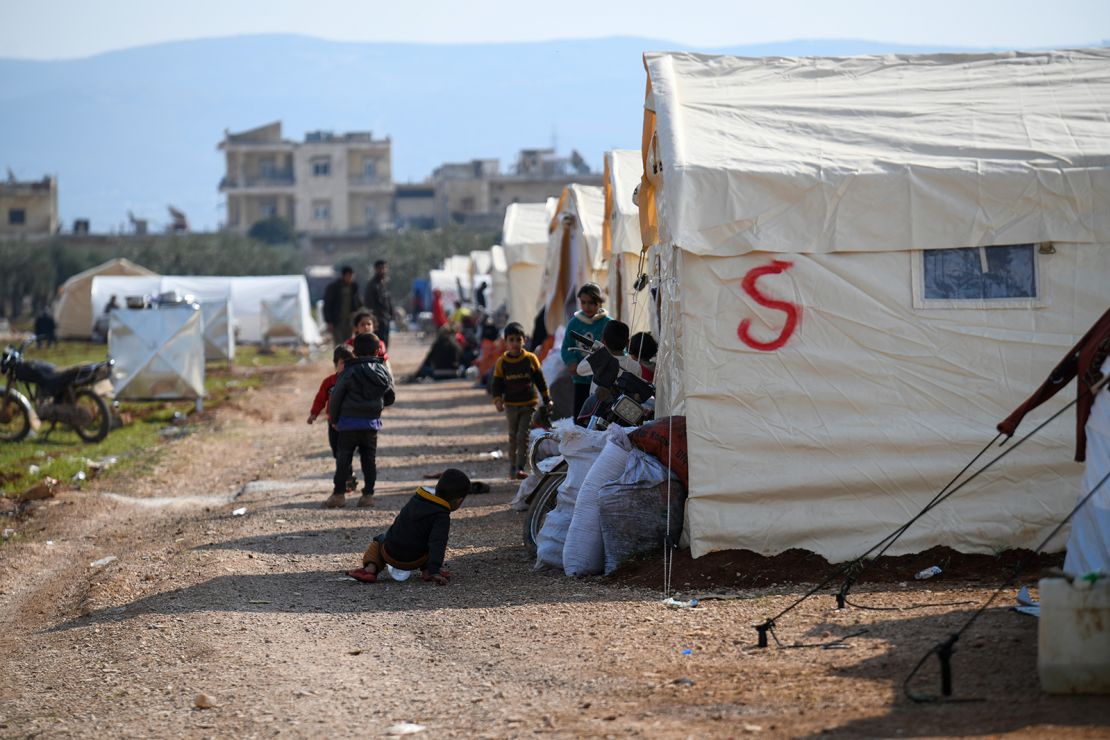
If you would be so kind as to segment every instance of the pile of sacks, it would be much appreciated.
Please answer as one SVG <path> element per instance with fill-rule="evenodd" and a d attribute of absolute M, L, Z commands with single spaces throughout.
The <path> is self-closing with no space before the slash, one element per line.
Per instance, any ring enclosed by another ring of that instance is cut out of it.
<path fill-rule="evenodd" d="M 548 515 L 537 537 L 537 568 L 561 568 L 569 577 L 610 573 L 632 555 L 661 548 L 666 540 L 676 544 L 682 529 L 682 518 L 686 496 L 685 465 L 681 465 L 682 475 L 678 475 L 673 454 L 660 455 L 664 460 L 671 459 L 671 471 L 654 455 L 634 445 L 649 427 L 625 428 L 614 425 L 604 431 L 589 430 L 575 426 L 567 419 L 556 423 L 560 452 L 568 464 L 567 478 L 559 489 L 556 508 Z M 674 431 L 673 420 L 659 420 L 652 427 L 666 421 L 668 431 Z"/>

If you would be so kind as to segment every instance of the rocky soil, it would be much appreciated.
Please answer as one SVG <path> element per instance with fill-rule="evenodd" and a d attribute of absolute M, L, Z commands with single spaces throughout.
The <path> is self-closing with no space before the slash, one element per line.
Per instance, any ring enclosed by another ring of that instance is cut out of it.
<path fill-rule="evenodd" d="M 673 574 L 685 597 L 723 591 L 731 598 L 705 600 L 695 609 L 668 609 L 642 566 L 616 578 L 575 579 L 533 570 L 520 541 L 521 515 L 506 508 L 516 487 L 489 451 L 505 448 L 502 422 L 483 392 L 465 381 L 401 386 L 380 438 L 378 500 L 374 509 L 321 510 L 332 472 L 324 428 L 303 423 L 313 394 L 328 366 L 323 362 L 299 366 L 216 413 L 212 424 L 172 443 L 153 471 L 107 479 L 36 505 L 30 517 L 11 524 L 20 534 L 0 551 L 0 737 L 366 737 L 420 730 L 427 737 L 606 736 L 701 737 L 1005 735 L 1107 737 L 1110 714 L 1106 697 L 1052 697 L 1039 692 L 1036 671 L 1036 620 L 1008 610 L 1017 588 L 1008 590 L 960 641 L 953 662 L 955 697 L 965 701 L 916 704 L 903 697 L 902 680 L 924 653 L 965 621 L 993 590 L 990 582 L 957 577 L 859 584 L 852 597 L 859 607 L 838 611 L 829 595 L 808 600 L 776 625 L 780 645 L 758 650 L 752 625 L 776 613 L 807 590 L 750 558 L 737 560 L 738 578 L 725 583 L 680 558 Z M 455 577 L 448 588 L 420 582 L 361 584 L 343 576 L 428 474 L 453 466 L 491 483 L 493 493 L 471 497 L 454 517 L 448 561 Z M 411 370 L 424 351 L 414 340 L 399 334 L 391 351 L 398 374 Z M 937 661 L 930 658 L 913 687 L 918 692 L 939 692 Z"/>

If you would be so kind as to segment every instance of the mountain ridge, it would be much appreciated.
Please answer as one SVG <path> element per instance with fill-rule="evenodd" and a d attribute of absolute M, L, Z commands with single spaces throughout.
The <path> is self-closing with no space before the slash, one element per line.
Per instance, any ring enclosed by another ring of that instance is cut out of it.
<path fill-rule="evenodd" d="M 644 86 L 642 52 L 663 50 L 765 56 L 837 56 L 887 53 L 980 52 L 988 49 L 892 44 L 860 40 L 806 40 L 698 49 L 660 39 L 617 37 L 489 44 L 446 44 L 330 41 L 299 34 L 260 34 L 165 42 L 65 60 L 0 59 L 0 108 L 0 161 L 26 180 L 57 174 L 63 225 L 78 217 L 91 218 L 94 232 L 110 231 L 125 222 L 128 209 L 158 225 L 164 223 L 167 203 L 185 210 L 195 228 L 214 228 L 223 217 L 217 187 L 224 168 L 217 146 L 226 130 L 239 131 L 282 119 L 285 137 L 300 140 L 308 130 L 369 130 L 392 139 L 395 181 L 421 181 L 443 162 L 497 157 L 506 168 L 520 148 L 556 145 L 561 152 L 577 149 L 599 170 L 604 149 L 638 146 Z"/>

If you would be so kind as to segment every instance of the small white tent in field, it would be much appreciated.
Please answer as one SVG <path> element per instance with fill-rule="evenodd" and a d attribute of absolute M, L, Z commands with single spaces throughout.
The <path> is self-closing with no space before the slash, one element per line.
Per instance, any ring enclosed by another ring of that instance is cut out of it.
<path fill-rule="evenodd" d="M 503 303 L 508 309 L 508 302 L 509 298 L 507 264 L 505 257 L 505 251 L 501 245 L 493 245 L 490 250 L 491 265 L 490 270 L 490 288 L 487 294 L 488 311 L 496 311 Z"/>
<path fill-rule="evenodd" d="M 541 284 L 548 248 L 548 229 L 558 201 L 550 197 L 545 203 L 515 203 L 507 206 L 503 224 L 502 241 L 507 269 L 510 320 L 521 324 L 530 333 L 539 309 Z"/>
<path fill-rule="evenodd" d="M 174 291 L 193 296 L 200 302 L 227 300 L 232 304 L 233 317 L 238 330 L 237 334 L 239 342 L 260 343 L 263 338 L 263 299 L 272 301 L 287 296 L 294 296 L 299 325 L 300 341 L 310 344 L 319 344 L 322 340 L 318 327 L 312 317 L 307 281 L 303 275 L 280 276 L 208 276 L 96 277 L 92 284 L 93 302 L 107 301 L 110 295 L 118 295 L 122 306 L 124 296 L 140 296 Z"/>
<path fill-rule="evenodd" d="M 1110 294 L 1110 50 L 1063 52 L 837 58 L 741 58 L 649 53 L 640 208 L 660 291 L 659 413 L 686 414 L 689 446 L 690 494 L 686 519 L 693 555 L 741 547 L 768 555 L 799 547 L 839 562 L 859 555 L 919 511 L 992 437 L 1016 399 L 1026 397 L 1104 310 Z M 889 554 L 920 551 L 939 544 L 969 553 L 1035 546 L 1072 508 L 1082 468 L 1071 460 L 1075 425 L 1060 419 L 907 531 Z M 1038 410 L 1034 425 L 1064 404 Z"/>
<path fill-rule="evenodd" d="M 637 293 L 633 287 L 641 269 L 642 243 L 638 209 L 633 199 L 643 173 L 641 152 L 633 150 L 611 150 L 605 154 L 604 193 L 603 250 L 608 266 L 608 310 L 611 315 L 629 325 L 631 333 L 650 330 L 650 293 L 645 289 Z"/>
<path fill-rule="evenodd" d="M 95 302 L 92 298 L 92 281 L 97 276 L 150 276 L 157 277 L 157 273 L 135 264 L 124 258 L 114 258 L 71 277 L 61 286 L 58 300 L 54 308 L 54 315 L 57 325 L 56 330 L 59 337 L 89 339 L 97 316 L 102 313 L 109 300 L 110 296 L 101 303 Z M 122 295 L 119 299 L 119 305 L 123 305 Z"/>
<path fill-rule="evenodd" d="M 602 187 L 572 184 L 564 188 L 550 225 L 547 255 L 541 287 L 542 300 L 540 307 L 545 309 L 545 321 L 548 333 L 554 335 L 558 327 L 565 325 L 578 306 L 576 296 L 578 288 L 588 282 L 596 283 L 603 289 L 608 284 L 602 242 L 602 228 L 604 217 L 604 192 Z"/>

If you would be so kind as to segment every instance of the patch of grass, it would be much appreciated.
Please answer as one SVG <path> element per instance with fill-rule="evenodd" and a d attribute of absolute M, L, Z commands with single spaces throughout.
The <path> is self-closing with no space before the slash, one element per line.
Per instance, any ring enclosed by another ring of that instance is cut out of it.
<path fill-rule="evenodd" d="M 20 493 L 48 476 L 67 484 L 80 470 L 92 476 L 89 462 L 114 457 L 118 460 L 100 474 L 106 476 L 154 466 L 173 435 L 164 435 L 161 430 L 188 425 L 203 424 L 211 412 L 248 389 L 261 387 L 264 375 L 271 374 L 281 366 L 296 364 L 304 356 L 294 349 L 282 347 L 264 354 L 255 347 L 238 347 L 235 364 L 230 367 L 222 363 L 209 363 L 206 367 L 204 413 L 197 416 L 193 402 L 139 402 L 121 401 L 117 407 L 124 426 L 112 429 L 103 441 L 93 444 L 84 443 L 69 427 L 60 425 L 43 440 L 48 424 L 43 424 L 37 434 L 17 443 L 0 443 L 0 495 L 8 496 Z M 44 360 L 62 366 L 104 360 L 107 356 L 107 345 L 88 342 L 61 342 L 55 348 L 29 349 L 25 355 L 30 359 Z"/>

